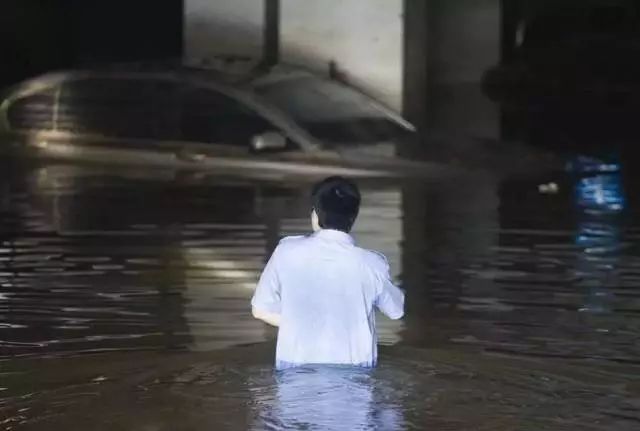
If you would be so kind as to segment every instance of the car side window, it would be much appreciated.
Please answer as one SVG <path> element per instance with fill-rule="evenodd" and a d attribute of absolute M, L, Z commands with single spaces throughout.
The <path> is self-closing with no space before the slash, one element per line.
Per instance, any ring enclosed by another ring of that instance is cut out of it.
<path fill-rule="evenodd" d="M 182 139 L 187 141 L 235 146 L 249 148 L 250 143 L 253 136 L 278 129 L 272 123 L 233 98 L 207 88 L 201 88 L 193 86 L 185 86 L 182 97 L 181 114 L 181 129 Z"/>
<path fill-rule="evenodd" d="M 177 87 L 173 82 L 156 79 L 123 79 L 117 78 L 90 78 L 70 81 L 64 84 L 59 100 L 59 106 L 56 125 L 58 130 L 114 137 L 148 139 L 171 139 L 176 137 L 178 126 L 177 112 L 174 107 L 177 94 Z"/>
<path fill-rule="evenodd" d="M 53 126 L 54 109 L 57 89 L 54 87 L 15 100 L 8 108 L 7 116 L 11 129 L 16 130 L 51 130 Z"/>

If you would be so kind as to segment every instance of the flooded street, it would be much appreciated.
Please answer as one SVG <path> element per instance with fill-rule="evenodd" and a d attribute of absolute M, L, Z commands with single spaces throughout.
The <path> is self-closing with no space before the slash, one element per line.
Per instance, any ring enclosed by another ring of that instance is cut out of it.
<path fill-rule="evenodd" d="M 372 371 L 356 371 L 339 367 L 303 368 L 275 374 L 272 369 L 276 332 L 251 317 L 249 301 L 263 265 L 280 237 L 309 231 L 309 191 L 313 180 L 254 180 L 136 169 L 83 167 L 78 165 L 44 164 L 21 166 L 0 160 L 0 430 L 272 430 L 295 429 L 342 430 L 636 430 L 640 428 L 640 221 L 636 190 L 613 172 L 581 180 L 575 175 L 551 174 L 529 179 L 498 180 L 489 175 L 469 172 L 427 182 L 360 181 L 364 203 L 353 234 L 361 246 L 381 251 L 388 257 L 394 276 L 407 293 L 406 317 L 398 323 L 379 318 L 380 367 Z"/>

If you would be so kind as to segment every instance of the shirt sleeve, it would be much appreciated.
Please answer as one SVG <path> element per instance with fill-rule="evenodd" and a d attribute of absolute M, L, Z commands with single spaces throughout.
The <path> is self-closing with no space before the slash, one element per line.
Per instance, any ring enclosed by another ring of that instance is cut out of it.
<path fill-rule="evenodd" d="M 387 264 L 385 259 L 383 267 L 377 270 L 377 277 L 380 285 L 377 297 L 375 303 L 376 307 L 389 318 L 395 320 L 402 318 L 404 314 L 404 292 L 392 282 L 388 262 Z"/>
<path fill-rule="evenodd" d="M 277 269 L 278 249 L 277 247 L 264 269 L 259 280 L 258 284 L 251 302 L 252 307 L 263 312 L 274 314 L 280 314 L 281 310 L 280 304 L 281 294 L 281 287 Z"/>

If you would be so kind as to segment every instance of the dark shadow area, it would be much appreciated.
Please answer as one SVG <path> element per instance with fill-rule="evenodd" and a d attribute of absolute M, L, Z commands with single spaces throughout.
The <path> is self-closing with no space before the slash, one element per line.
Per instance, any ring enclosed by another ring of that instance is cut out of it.
<path fill-rule="evenodd" d="M 0 70 L 0 88 L 49 71 L 100 63 L 181 58 L 182 49 L 183 0 L 169 0 L 160 2 L 115 0 L 107 2 L 89 2 L 78 0 L 61 0 L 53 2 L 38 0 L 6 0 L 0 6 L 0 49 L 3 66 Z"/>
<path fill-rule="evenodd" d="M 535 146 L 568 154 L 582 153 L 607 159 L 615 155 L 637 160 L 640 154 L 635 143 L 640 137 L 640 129 L 636 120 L 640 106 L 640 3 L 632 0 L 600 1 L 550 1 L 505 0 L 503 11 L 502 63 L 488 70 L 484 78 L 484 90 L 489 97 L 500 104 L 502 109 L 502 130 L 504 138 L 525 141 Z"/>

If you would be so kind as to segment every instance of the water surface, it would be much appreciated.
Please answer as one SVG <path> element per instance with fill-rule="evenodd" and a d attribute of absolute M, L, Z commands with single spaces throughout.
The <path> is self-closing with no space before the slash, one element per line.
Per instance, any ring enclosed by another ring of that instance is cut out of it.
<path fill-rule="evenodd" d="M 585 181 L 565 175 L 542 175 L 538 178 L 499 180 L 488 175 L 470 172 L 427 183 L 362 182 L 364 204 L 353 236 L 362 245 L 387 254 L 395 277 L 407 292 L 407 315 L 401 323 L 380 319 L 381 367 L 372 371 L 355 371 L 337 367 L 309 368 L 276 374 L 272 370 L 275 331 L 251 318 L 248 301 L 266 259 L 281 236 L 308 232 L 310 180 L 262 181 L 168 172 L 46 164 L 20 166 L 2 161 L 0 187 L 0 422 L 5 429 L 205 430 L 216 429 L 341 429 L 634 430 L 640 428 L 640 225 L 632 186 L 623 187 L 615 174 Z M 557 182 L 559 193 L 539 193 L 539 183 Z M 612 206 L 610 196 L 626 196 L 619 207 Z"/>

